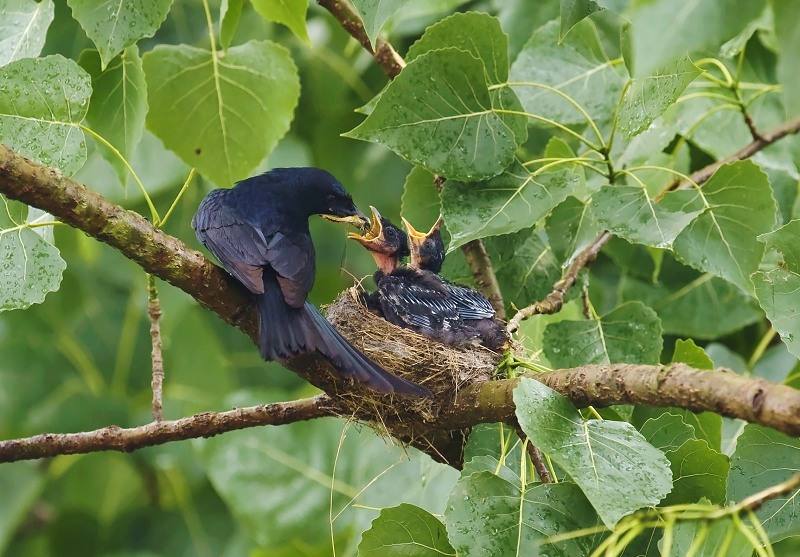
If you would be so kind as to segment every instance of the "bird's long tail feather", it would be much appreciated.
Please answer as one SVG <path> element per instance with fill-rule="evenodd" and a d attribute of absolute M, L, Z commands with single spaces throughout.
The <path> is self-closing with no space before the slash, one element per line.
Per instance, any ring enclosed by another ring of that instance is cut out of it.
<path fill-rule="evenodd" d="M 302 353 L 316 351 L 325 356 L 341 374 L 354 378 L 379 392 L 407 394 L 417 396 L 430 396 L 430 392 L 426 389 L 389 373 L 356 349 L 321 315 L 318 309 L 308 302 L 301 308 L 293 308 L 287 305 L 276 282 L 269 283 L 265 279 L 265 293 L 258 296 L 260 323 L 259 345 L 262 357 L 266 360 L 275 360 L 286 359 Z"/>

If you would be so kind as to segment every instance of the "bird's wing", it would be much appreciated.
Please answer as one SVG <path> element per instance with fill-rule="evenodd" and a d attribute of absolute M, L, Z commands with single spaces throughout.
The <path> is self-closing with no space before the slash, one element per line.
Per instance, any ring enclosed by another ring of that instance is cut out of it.
<path fill-rule="evenodd" d="M 290 234 L 277 232 L 271 236 L 267 245 L 267 261 L 275 272 L 285 301 L 291 306 L 297 308 L 303 307 L 309 292 L 313 285 L 315 277 L 315 251 L 310 235 L 302 233 Z"/>
<path fill-rule="evenodd" d="M 458 309 L 459 316 L 463 319 L 484 319 L 494 317 L 495 311 L 488 299 L 480 293 L 472 289 L 450 283 L 446 283 L 447 288 Z"/>
<path fill-rule="evenodd" d="M 285 301 L 292 307 L 302 307 L 313 284 L 315 272 L 314 249 L 310 236 L 302 233 L 291 234 L 279 232 L 265 233 L 258 227 L 251 224 L 234 209 L 223 203 L 224 190 L 218 190 L 208 195 L 199 208 L 192 223 L 198 238 L 215 256 L 224 268 L 255 294 L 264 294 L 263 272 L 266 266 L 274 270 Z"/>
<path fill-rule="evenodd" d="M 430 334 L 445 329 L 451 328 L 454 322 L 459 321 L 458 309 L 455 303 L 447 296 L 446 292 L 431 288 L 424 284 L 409 281 L 399 277 L 388 276 L 381 281 L 379 293 L 385 302 L 382 306 L 385 314 L 394 315 L 405 324 Z"/>
<path fill-rule="evenodd" d="M 267 261 L 267 247 L 263 237 L 258 230 L 249 225 L 232 209 L 219 202 L 218 196 L 209 195 L 201 205 L 192 222 L 198 239 L 220 262 L 225 269 L 253 293 L 262 294 L 264 290 L 262 274 L 264 265 Z"/>

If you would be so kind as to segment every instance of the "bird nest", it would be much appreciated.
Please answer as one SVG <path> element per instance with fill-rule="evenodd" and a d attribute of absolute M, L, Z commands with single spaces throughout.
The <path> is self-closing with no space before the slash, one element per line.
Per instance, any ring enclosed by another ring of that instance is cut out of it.
<path fill-rule="evenodd" d="M 362 291 L 355 287 L 351 287 L 340 294 L 338 298 L 325 309 L 327 318 L 345 338 L 368 357 L 391 373 L 428 388 L 434 395 L 434 399 L 412 399 L 405 396 L 402 405 L 419 413 L 426 418 L 433 418 L 441 408 L 454 400 L 460 388 L 466 385 L 489 380 L 493 377 L 502 355 L 480 346 L 469 346 L 455 347 L 446 345 L 411 331 L 394 325 L 367 309 L 360 296 Z M 368 401 L 375 411 L 375 404 L 394 408 L 399 401 L 396 396 L 391 403 L 382 401 L 389 397 L 380 397 L 381 401 L 372 397 Z M 388 414 L 396 414 L 398 408 Z"/>

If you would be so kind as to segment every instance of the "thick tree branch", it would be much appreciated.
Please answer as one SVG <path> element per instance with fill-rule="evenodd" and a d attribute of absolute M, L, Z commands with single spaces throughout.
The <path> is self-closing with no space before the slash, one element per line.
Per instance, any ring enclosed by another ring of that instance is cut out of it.
<path fill-rule="evenodd" d="M 389 42 L 381 38 L 376 39 L 376 49 L 372 48 L 360 17 L 346 0 L 318 0 L 318 4 L 327 9 L 348 33 L 352 36 L 371 54 L 387 76 L 391 79 L 398 75 L 405 65 L 403 58 L 397 53 Z M 461 247 L 462 251 L 479 289 L 489 300 L 497 313 L 498 318 L 505 320 L 505 307 L 501 291 L 488 253 L 481 240 L 474 240 Z M 444 180 L 437 177 L 436 184 L 440 189 L 444 184 Z"/>
<path fill-rule="evenodd" d="M 683 364 L 659 365 L 593 365 L 535 375 L 536 379 L 571 399 L 578 407 L 629 404 L 683 407 L 697 412 L 707 411 L 764 425 L 794 436 L 800 435 L 800 391 L 787 386 L 741 376 L 729 372 L 697 370 Z M 209 412 L 174 421 L 155 422 L 141 427 L 123 429 L 113 426 L 90 432 L 70 434 L 45 434 L 23 439 L 0 441 L 0 462 L 109 450 L 128 451 L 173 441 L 210 436 L 232 430 L 265 425 L 278 425 L 325 416 L 339 415 L 338 401 L 322 395 L 309 399 L 240 409 L 216 413 Z M 512 393 L 519 379 L 508 379 L 474 384 L 464 389 L 452 404 L 442 401 L 443 408 L 435 423 L 420 422 L 418 426 L 430 443 L 428 450 L 439 456 L 438 460 L 453 463 L 455 458 L 447 448 L 450 431 L 463 429 L 479 423 L 502 421 L 512 423 L 516 421 Z M 415 432 L 407 428 L 401 438 L 408 441 Z M 460 446 L 464 439 L 452 437 L 453 444 Z M 546 467 L 536 468 L 545 477 Z M 361 419 L 370 419 L 369 414 L 362 414 Z"/>
<path fill-rule="evenodd" d="M 534 315 L 541 314 L 550 314 L 558 312 L 563 305 L 565 294 L 574 284 L 580 271 L 595 260 L 596 256 L 602 248 L 612 237 L 608 232 L 603 232 L 595 238 L 593 242 L 577 255 L 562 278 L 555 284 L 553 289 L 544 299 L 519 310 L 508 323 L 508 331 L 512 333 L 518 329 L 522 321 Z M 691 182 L 678 180 L 674 181 L 666 190 L 669 191 L 690 186 L 694 183 L 701 184 L 709 180 L 716 170 L 725 164 L 746 159 L 783 138 L 800 132 L 800 118 L 786 123 L 759 137 L 732 155 L 708 165 L 690 175 Z"/>
<path fill-rule="evenodd" d="M 172 421 L 156 421 L 140 427 L 126 428 L 111 426 L 88 432 L 59 434 L 51 433 L 15 440 L 0 441 L 0 462 L 10 462 L 72 454 L 86 453 L 111 450 L 129 452 L 146 447 L 164 444 L 169 442 L 204 437 L 209 437 L 234 430 L 265 425 L 280 425 L 333 415 L 328 396 L 321 395 L 308 399 L 236 409 L 224 412 L 208 412 Z"/>

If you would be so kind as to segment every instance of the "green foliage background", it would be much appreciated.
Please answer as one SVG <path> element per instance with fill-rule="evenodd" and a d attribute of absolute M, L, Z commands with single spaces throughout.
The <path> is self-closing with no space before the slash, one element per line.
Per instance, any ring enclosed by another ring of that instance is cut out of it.
<path fill-rule="evenodd" d="M 681 361 L 702 369 L 717 366 L 799 387 L 798 200 L 800 141 L 791 136 L 747 161 L 725 166 L 699 190 L 663 191 L 670 182 L 751 142 L 742 107 L 762 133 L 800 113 L 800 37 L 790 24 L 800 13 L 792 1 L 699 0 L 679 9 L 669 0 L 388 0 L 354 1 L 372 41 L 383 29 L 410 65 L 386 88 L 386 76 L 328 13 L 305 0 L 142 1 L 119 2 L 0 0 L 0 57 L 0 141 L 64 172 L 127 208 L 163 217 L 193 167 L 198 172 L 163 228 L 196 247 L 190 217 L 205 192 L 269 167 L 315 165 L 334 173 L 362 206 L 375 205 L 393 221 L 402 213 L 422 228 L 443 212 L 453 249 L 479 237 L 487 243 L 510 312 L 545 296 L 573 256 L 604 229 L 615 235 L 560 313 L 525 321 L 520 337 L 538 367 L 570 367 L 589 363 Z M 515 394 L 521 428 L 550 458 L 560 484 L 537 483 L 515 434 L 496 424 L 474 428 L 462 474 L 343 420 L 326 419 L 276 428 L 254 429 L 122 455 L 103 453 L 0 466 L 0 554 L 18 556 L 313 556 L 342 555 L 531 555 L 547 537 L 588 527 L 592 535 L 543 546 L 550 555 L 584 555 L 608 538 L 602 527 L 639 527 L 628 515 L 644 506 L 732 503 L 787 478 L 800 462 L 800 442 L 768 429 L 678 409 L 615 407 L 590 415 L 535 381 L 525 380 Z M 0 333 L 0 438 L 143 424 L 150 419 L 150 367 L 144 275 L 136 265 L 95 240 L 5 198 L 0 209 L 0 311 Z M 159 283 L 164 315 L 165 417 L 308 396 L 313 389 L 280 366 L 262 362 L 248 340 L 175 289 Z M 733 555 L 749 555 L 760 528 L 727 515 L 715 522 L 691 521 L 675 525 L 667 549 L 660 530 L 642 526 L 623 555 L 710 555 L 725 542 Z M 313 220 L 319 272 L 311 300 L 320 305 L 373 270 L 369 259 L 336 225 Z M 758 516 L 778 555 L 796 555 L 800 521 L 795 492 L 762 508 Z M 599 176 L 587 147 L 614 161 L 614 184 Z M 447 275 L 464 283 L 470 280 L 459 250 L 448 255 Z M 432 183 L 433 172 L 449 179 L 440 199 Z M 591 304 L 585 317 L 578 294 L 585 286 Z M 142 183 L 135 182 L 122 158 L 130 160 Z"/>

